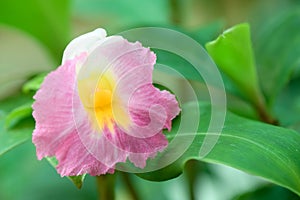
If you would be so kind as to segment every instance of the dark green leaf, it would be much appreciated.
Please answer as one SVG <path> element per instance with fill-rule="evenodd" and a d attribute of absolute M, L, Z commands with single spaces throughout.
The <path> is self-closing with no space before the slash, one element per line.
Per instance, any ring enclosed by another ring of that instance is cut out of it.
<path fill-rule="evenodd" d="M 297 195 L 282 187 L 271 184 L 264 186 L 259 188 L 255 190 L 238 196 L 233 199 L 236 200 L 274 200 L 280 198 L 280 200 L 298 200 L 299 198 Z"/>
<path fill-rule="evenodd" d="M 30 95 L 19 94 L 17 95 L 11 96 L 1 101 L 0 106 L 0 110 L 4 112 L 4 113 L 8 113 L 10 112 L 17 107 L 21 106 L 30 102 L 32 102 L 32 96 Z"/>
<path fill-rule="evenodd" d="M 191 145 L 177 161 L 170 165 L 157 171 L 141 174 L 139 175 L 144 178 L 155 181 L 167 180 L 177 176 L 181 173 L 185 163 L 189 160 L 196 159 L 205 162 L 223 164 L 238 169 L 247 173 L 262 177 L 273 183 L 283 186 L 300 195 L 300 162 L 299 158 L 300 154 L 299 146 L 300 142 L 300 134 L 295 131 L 254 121 L 240 117 L 228 112 L 226 118 L 223 130 L 219 138 L 217 143 L 209 154 L 203 158 L 199 158 L 199 151 L 205 136 L 209 134 L 213 136 L 217 133 L 206 133 L 208 125 L 211 119 L 210 106 L 201 106 L 200 111 L 201 111 L 200 124 L 194 140 Z M 166 135 L 170 141 L 176 137 L 182 137 L 182 141 L 192 132 L 187 131 L 187 135 L 181 132 L 178 136 L 177 129 L 181 121 L 177 119 L 174 123 L 173 130 Z M 192 103 L 182 106 L 187 113 L 193 113 L 197 107 L 197 103 Z M 164 153 L 157 156 L 154 160 L 148 161 L 155 163 L 164 158 Z"/>
<path fill-rule="evenodd" d="M 199 73 L 193 65 L 183 58 L 178 55 L 162 50 L 157 49 L 153 49 L 157 56 L 157 63 L 165 65 L 171 67 L 177 71 L 188 80 L 195 80 L 203 82 L 203 80 L 200 74 Z"/>

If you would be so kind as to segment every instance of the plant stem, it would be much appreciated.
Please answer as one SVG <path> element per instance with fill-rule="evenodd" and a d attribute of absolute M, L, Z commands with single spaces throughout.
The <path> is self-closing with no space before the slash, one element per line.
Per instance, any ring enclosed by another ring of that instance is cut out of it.
<path fill-rule="evenodd" d="M 185 169 L 187 181 L 188 181 L 189 199 L 191 200 L 195 200 L 195 184 L 197 180 L 199 173 L 201 173 L 200 169 L 199 168 L 199 162 L 195 160 L 190 160 L 190 161 L 186 163 Z"/>
<path fill-rule="evenodd" d="M 181 14 L 180 13 L 180 8 L 178 0 L 169 0 L 169 2 L 171 10 L 171 22 L 176 25 L 180 24 L 181 19 L 180 18 Z"/>
<path fill-rule="evenodd" d="M 138 200 L 140 199 L 133 184 L 129 174 L 125 172 L 120 172 L 129 192 L 133 200 Z"/>
<path fill-rule="evenodd" d="M 115 195 L 114 191 L 115 187 L 115 175 L 108 174 L 106 175 L 97 176 L 96 178 L 97 182 L 97 188 L 99 196 L 99 200 L 113 200 L 115 199 Z"/>
<path fill-rule="evenodd" d="M 267 108 L 265 101 L 265 99 L 261 96 L 263 95 L 258 95 L 258 100 L 255 104 L 255 107 L 259 116 L 261 120 L 262 121 L 266 123 L 274 125 L 278 125 L 278 121 L 275 119 L 273 117 L 268 111 Z"/>
<path fill-rule="evenodd" d="M 257 107 L 257 110 L 260 118 L 263 122 L 274 125 L 278 125 L 278 121 L 276 120 L 272 117 L 271 117 L 264 107 Z"/>

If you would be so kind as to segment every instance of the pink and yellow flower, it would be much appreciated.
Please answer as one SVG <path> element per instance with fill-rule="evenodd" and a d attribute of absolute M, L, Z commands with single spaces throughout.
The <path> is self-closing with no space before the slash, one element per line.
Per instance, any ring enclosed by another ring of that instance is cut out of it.
<path fill-rule="evenodd" d="M 36 146 L 38 159 L 55 156 L 58 161 L 57 171 L 63 176 L 71 176 L 85 174 L 97 175 L 114 172 L 115 165 L 119 162 L 124 162 L 128 159 L 140 168 L 145 167 L 147 159 L 156 155 L 157 151 L 162 151 L 168 144 L 167 140 L 162 132 L 164 128 L 171 129 L 171 121 L 180 111 L 175 96 L 166 91 L 161 91 L 152 85 L 152 73 L 156 58 L 155 54 L 148 48 L 144 48 L 139 42 L 131 43 L 120 36 L 112 36 L 106 37 L 106 32 L 101 28 L 74 39 L 65 49 L 61 66 L 47 76 L 39 90 L 34 97 L 35 101 L 33 105 L 33 115 L 36 121 L 36 125 L 33 135 L 33 142 Z"/>

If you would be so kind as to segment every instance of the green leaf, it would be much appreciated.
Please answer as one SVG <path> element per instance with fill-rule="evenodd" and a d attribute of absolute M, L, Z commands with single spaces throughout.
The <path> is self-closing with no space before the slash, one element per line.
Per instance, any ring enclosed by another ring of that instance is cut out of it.
<path fill-rule="evenodd" d="M 14 109 L 19 106 L 21 106 L 30 102 L 32 102 L 32 97 L 31 95 L 23 94 L 19 94 L 17 95 L 11 96 L 3 100 L 1 100 L 0 107 L 0 111 L 2 111 L 7 114 L 8 113 L 12 111 Z"/>
<path fill-rule="evenodd" d="M 257 60 L 259 76 L 263 91 L 266 96 L 269 103 L 271 106 L 273 104 L 275 99 L 283 88 L 288 83 L 292 76 L 293 72 L 295 72 L 294 77 L 299 76 L 300 62 L 300 28 L 299 30 L 300 22 L 300 9 L 298 8 L 295 10 L 288 10 L 282 14 L 269 18 L 272 20 L 263 20 L 261 24 L 256 29 L 257 31 L 253 33 L 254 37 L 254 46 Z"/>
<path fill-rule="evenodd" d="M 262 177 L 274 183 L 287 188 L 300 195 L 300 152 L 299 148 L 300 140 L 300 134 L 292 130 L 266 124 L 240 117 L 227 111 L 226 119 L 223 130 L 219 138 L 217 143 L 207 156 L 203 157 L 198 156 L 205 137 L 208 133 L 213 137 L 218 134 L 213 132 L 209 133 L 206 132 L 211 119 L 210 106 L 200 106 L 200 125 L 195 135 L 193 142 L 178 160 L 170 165 L 159 170 L 147 173 L 139 174 L 142 178 L 150 180 L 157 181 L 167 180 L 178 176 L 182 171 L 186 162 L 194 159 L 210 163 L 223 164 L 232 167 L 250 174 Z M 177 137 L 182 137 L 183 143 L 193 131 L 186 130 L 186 133 L 177 133 L 178 126 L 180 125 L 180 120 L 176 119 L 171 133 L 166 133 L 170 142 Z M 194 102 L 185 105 L 181 108 L 187 113 L 193 113 L 197 109 L 198 103 Z M 154 164 L 159 163 L 160 159 L 164 159 L 164 153 L 162 153 L 148 162 Z"/>
<path fill-rule="evenodd" d="M 23 121 L 23 123 L 19 123 L 18 126 L 15 127 L 11 129 L 7 129 L 5 126 L 5 117 L 4 112 L 0 112 L 0 156 L 17 146 L 23 143 L 31 138 L 31 136 L 33 129 L 33 120 L 31 119 L 26 120 L 28 121 Z"/>
<path fill-rule="evenodd" d="M 62 50 L 66 44 L 69 36 L 70 24 L 70 17 L 69 0 L 54 0 L 50 1 L 30 0 L 25 1 L 13 0 L 0 0 L 0 23 L 6 24 L 15 27 L 24 31 L 30 34 L 36 38 L 49 48 L 52 54 L 56 59 L 60 59 L 61 57 Z"/>
<path fill-rule="evenodd" d="M 17 123 L 26 118 L 32 116 L 32 102 L 30 102 L 18 107 L 13 110 L 6 116 L 5 121 L 5 127 L 9 129 L 16 125 Z"/>
<path fill-rule="evenodd" d="M 261 104 L 262 98 L 259 86 L 254 57 L 250 35 L 250 29 L 248 24 L 244 23 L 235 26 L 227 30 L 222 34 L 215 40 L 206 44 L 206 48 L 208 52 L 218 66 L 226 74 L 232 79 L 243 94 L 246 97 L 252 101 L 256 105 Z"/>
<path fill-rule="evenodd" d="M 30 139 L 33 129 L 34 125 L 34 121 L 32 117 L 26 117 L 31 116 L 31 112 L 22 109 L 22 105 L 25 105 L 32 101 L 32 97 L 27 95 L 16 95 L 18 96 L 13 96 L 1 101 L 0 108 L 0 156 L 17 146 L 21 144 Z M 18 109 L 14 110 L 14 108 L 20 106 L 19 112 Z M 7 113 L 11 113 L 8 116 Z"/>
<path fill-rule="evenodd" d="M 82 189 L 81 188 L 83 184 L 83 182 L 85 178 L 85 173 L 84 175 L 76 176 L 68 176 L 67 178 L 74 183 L 74 184 L 78 189 Z M 56 158 L 54 157 L 47 157 L 47 160 L 55 169 L 58 164 L 58 162 Z"/>
<path fill-rule="evenodd" d="M 258 188 L 256 190 L 239 195 L 232 199 L 237 200 L 272 200 L 276 199 L 285 200 L 289 200 L 293 199 L 295 200 L 300 198 L 295 194 L 286 189 L 272 184 L 268 184 Z"/>
<path fill-rule="evenodd" d="M 41 74 L 40 74 L 36 76 L 27 82 L 23 85 L 22 90 L 24 93 L 28 93 L 32 91 L 34 92 L 38 90 L 39 89 L 41 85 L 44 80 L 44 79 L 47 74 L 48 73 L 43 73 Z"/>

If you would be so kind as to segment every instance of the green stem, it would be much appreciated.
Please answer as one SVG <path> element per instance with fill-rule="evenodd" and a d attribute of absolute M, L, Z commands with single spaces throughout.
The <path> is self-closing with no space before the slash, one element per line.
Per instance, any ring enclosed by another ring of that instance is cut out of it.
<path fill-rule="evenodd" d="M 99 200 L 114 200 L 115 198 L 115 190 L 114 192 L 115 186 L 115 175 L 108 174 L 106 175 L 97 176 L 96 178 L 97 182 L 97 188 L 99 196 Z"/>
<path fill-rule="evenodd" d="M 273 117 L 268 111 L 264 97 L 262 96 L 260 92 L 258 92 L 257 99 L 257 101 L 255 103 L 255 107 L 259 116 L 261 120 L 262 121 L 269 124 L 278 125 L 278 121 L 275 119 Z"/>
<path fill-rule="evenodd" d="M 264 106 L 257 106 L 257 108 L 256 108 L 260 118 L 263 122 L 274 125 L 278 125 L 278 121 L 276 120 L 269 114 Z"/>
<path fill-rule="evenodd" d="M 194 200 L 196 199 L 195 194 L 195 184 L 197 180 L 198 176 L 201 172 L 201 168 L 199 166 L 200 163 L 198 161 L 194 160 L 189 160 L 191 161 L 187 162 L 185 167 L 186 177 L 188 182 L 189 198 L 190 200 Z"/>
<path fill-rule="evenodd" d="M 180 24 L 181 19 L 180 18 L 181 14 L 180 13 L 180 6 L 178 0 L 169 0 L 169 2 L 171 10 L 171 22 L 176 25 Z"/>
<path fill-rule="evenodd" d="M 130 194 L 132 198 L 132 200 L 140 200 L 138 193 L 137 193 L 135 188 L 133 184 L 131 179 L 130 174 L 129 174 L 125 172 L 120 172 L 122 176 L 124 182 L 127 187 L 128 191 Z"/>

